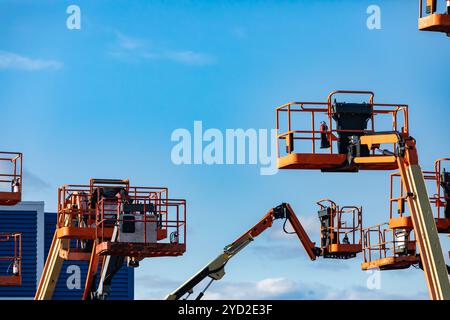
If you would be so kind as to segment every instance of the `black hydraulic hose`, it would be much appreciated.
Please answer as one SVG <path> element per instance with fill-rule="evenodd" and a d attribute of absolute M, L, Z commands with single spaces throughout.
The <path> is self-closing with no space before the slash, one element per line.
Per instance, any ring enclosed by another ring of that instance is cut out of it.
<path fill-rule="evenodd" d="M 197 285 L 204 279 L 208 277 L 208 275 L 212 272 L 206 267 L 198 274 L 182 287 L 177 290 L 174 294 L 175 298 L 175 300 L 178 300 L 182 298 L 185 294 L 190 292 Z"/>
<path fill-rule="evenodd" d="M 196 298 L 195 300 L 201 300 L 201 299 L 204 295 L 205 293 L 208 289 L 214 280 L 212 277 L 211 279 L 204 289 L 203 290 Z"/>
<path fill-rule="evenodd" d="M 201 292 L 196 298 L 195 300 L 202 300 L 200 299 L 204 296 L 204 292 Z"/>
<path fill-rule="evenodd" d="M 288 219 L 287 217 L 284 221 L 283 226 L 283 231 L 287 234 L 295 234 L 296 232 L 294 231 L 290 232 L 286 230 L 286 224 L 288 220 Z"/>

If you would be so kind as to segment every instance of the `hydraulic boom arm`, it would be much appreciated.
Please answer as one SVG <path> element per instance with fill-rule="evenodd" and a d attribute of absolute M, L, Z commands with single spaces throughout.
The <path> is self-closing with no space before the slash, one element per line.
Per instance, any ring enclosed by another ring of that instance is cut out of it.
<path fill-rule="evenodd" d="M 397 133 L 386 133 L 382 134 L 361 136 L 361 143 L 371 149 L 379 148 L 380 144 L 387 143 L 395 143 L 398 147 L 397 153 L 390 157 L 393 161 L 397 162 L 403 184 L 404 184 L 407 197 L 407 202 L 411 212 L 411 216 L 415 235 L 420 248 L 421 263 L 423 267 L 427 282 L 430 296 L 434 300 L 450 300 L 450 286 L 448 276 L 447 268 L 443 254 L 431 205 L 429 200 L 424 177 L 418 161 L 418 153 L 415 140 L 411 137 L 405 137 Z M 355 163 L 363 163 L 370 160 L 370 157 L 354 157 Z"/>
<path fill-rule="evenodd" d="M 289 204 L 284 203 L 268 211 L 260 221 L 232 243 L 224 248 L 223 252 L 178 288 L 167 296 L 165 300 L 179 300 L 187 293 L 186 300 L 189 295 L 193 293 L 193 288 L 208 276 L 211 280 L 195 300 L 200 300 L 213 281 L 222 279 L 225 274 L 224 267 L 229 260 L 244 248 L 260 234 L 273 225 L 273 221 L 279 219 L 285 219 L 289 221 L 299 239 L 311 260 L 315 260 L 320 253 L 320 249 L 315 247 L 315 243 L 312 242 Z"/>

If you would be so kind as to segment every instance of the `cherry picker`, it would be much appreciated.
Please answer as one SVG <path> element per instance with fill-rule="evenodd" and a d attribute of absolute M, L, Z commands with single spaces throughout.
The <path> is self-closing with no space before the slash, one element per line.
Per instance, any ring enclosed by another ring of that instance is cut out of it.
<path fill-rule="evenodd" d="M 0 152 L 0 205 L 10 206 L 15 205 L 21 201 L 22 197 L 22 160 L 23 156 L 22 153 L 16 152 Z"/>
<path fill-rule="evenodd" d="M 0 286 L 20 286 L 22 282 L 22 233 L 0 233 L 0 251 L 5 252 L 10 252 L 10 254 L 6 256 L 0 256 L 0 266 L 3 268 L 0 272 Z"/>
<path fill-rule="evenodd" d="M 283 229 L 286 233 L 295 233 L 310 259 L 313 260 L 321 256 L 325 258 L 338 259 L 350 259 L 356 257 L 356 254 L 362 250 L 361 238 L 362 224 L 362 208 L 353 206 L 340 207 L 334 202 L 328 199 L 323 199 L 317 202 L 320 208 L 318 215 L 321 225 L 321 240 L 319 246 L 312 242 L 293 210 L 289 203 L 284 203 L 269 210 L 260 221 L 229 245 L 224 248 L 223 252 L 174 291 L 167 296 L 165 300 L 174 300 L 187 299 L 193 293 L 193 289 L 201 282 L 205 279 L 210 278 L 209 282 L 196 298 L 196 300 L 200 300 L 213 282 L 222 279 L 225 274 L 225 267 L 229 260 L 251 243 L 256 237 L 272 226 L 275 220 L 284 220 Z M 289 222 L 294 231 L 292 232 L 287 231 L 286 226 L 286 222 Z"/>
<path fill-rule="evenodd" d="M 104 300 L 110 295 L 112 279 L 125 262 L 128 267 L 137 267 L 143 258 L 169 256 L 174 257 L 182 255 L 186 249 L 185 235 L 186 231 L 186 201 L 182 199 L 172 199 L 168 197 L 168 189 L 163 187 L 142 187 L 130 186 L 129 180 L 111 179 L 91 179 L 89 185 L 64 185 L 58 189 L 58 203 L 57 224 L 53 239 L 35 297 L 36 300 L 46 300 L 52 297 L 64 260 L 86 261 L 89 265 L 86 278 L 83 300 Z"/>
<path fill-rule="evenodd" d="M 407 194 L 399 172 L 390 173 L 390 178 L 389 221 L 384 223 L 363 229 L 363 255 L 364 261 L 361 266 L 364 271 L 370 269 L 391 270 L 404 269 L 412 266 L 416 266 L 423 269 L 422 263 L 414 235 L 414 229 L 411 215 L 406 205 L 408 194 Z M 450 234 L 450 173 L 445 170 L 445 163 L 449 163 L 450 158 L 440 158 L 435 161 L 434 166 L 434 170 L 423 171 L 425 181 L 428 182 L 429 200 L 432 206 L 434 219 L 438 233 Z"/>
<path fill-rule="evenodd" d="M 0 233 L 0 250 L 3 253 L 0 257 L 0 286 L 20 286 L 22 282 L 22 234 L 17 232 L 11 232 L 11 230 L 3 230 Z M 0 205 L 7 206 L 13 206 L 20 202 L 22 198 L 22 153 L 16 152 L 0 152 Z"/>
<path fill-rule="evenodd" d="M 439 2 L 446 6 L 443 13 L 438 13 L 438 0 L 426 0 L 425 11 L 425 16 L 424 13 L 424 5 L 423 0 L 419 0 L 419 20 L 418 22 L 419 30 L 423 31 L 442 32 L 450 36 L 450 0 L 443 0 Z"/>
<path fill-rule="evenodd" d="M 450 285 L 436 225 L 426 188 L 424 176 L 420 167 L 415 139 L 410 135 L 408 120 L 408 106 L 404 104 L 375 103 L 372 91 L 357 91 L 339 90 L 331 92 L 325 102 L 290 102 L 276 108 L 276 117 L 278 169 L 320 170 L 324 172 L 357 172 L 361 170 L 398 170 L 406 193 L 406 202 L 410 210 L 412 224 L 420 250 L 420 256 L 431 299 L 450 299 Z M 367 101 L 360 103 L 349 103 L 337 101 L 336 95 L 366 96 Z M 309 121 L 309 129 L 303 126 Z"/>

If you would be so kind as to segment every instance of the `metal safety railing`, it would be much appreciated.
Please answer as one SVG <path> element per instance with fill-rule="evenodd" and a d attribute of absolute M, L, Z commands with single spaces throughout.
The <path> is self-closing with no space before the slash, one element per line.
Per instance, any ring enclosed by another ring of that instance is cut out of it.
<path fill-rule="evenodd" d="M 111 241 L 114 231 L 116 232 L 114 241 L 123 242 L 134 242 L 144 244 L 157 243 L 186 244 L 186 201 L 182 199 L 169 199 L 168 194 L 168 189 L 164 187 L 142 187 L 130 186 L 128 180 L 91 179 L 91 183 L 87 185 L 65 185 L 58 189 L 58 206 L 57 229 L 64 229 L 62 237 L 72 239 L 71 248 L 67 248 L 68 253 L 74 249 L 86 247 L 86 240 L 97 240 L 98 243 Z"/>
<path fill-rule="evenodd" d="M 327 235 L 327 237 L 331 237 L 331 243 L 340 244 L 350 244 L 354 245 L 361 244 L 362 240 L 362 231 L 363 227 L 362 222 L 362 208 L 355 206 L 339 206 L 333 201 L 329 199 L 322 199 L 317 202 L 321 210 L 328 210 L 329 213 L 328 224 L 321 223 L 321 236 Z M 326 249 L 324 243 L 321 243 L 321 249 Z"/>
<path fill-rule="evenodd" d="M 443 163 L 450 164 L 450 158 L 440 158 L 435 161 L 434 167 L 434 171 L 436 183 L 436 192 L 430 199 L 436 208 L 437 214 L 437 218 L 447 218 L 449 214 L 445 214 L 441 211 L 449 212 L 450 208 L 446 207 L 450 205 L 450 181 L 444 181 L 445 178 L 450 179 L 450 175 L 449 171 L 445 171 Z M 448 188 L 446 192 L 444 189 L 444 183 L 446 188 Z"/>
<path fill-rule="evenodd" d="M 434 171 L 428 170 L 423 170 L 423 175 L 426 182 L 428 182 L 428 186 L 429 200 L 434 212 L 434 217 L 438 219 L 445 218 L 444 210 L 450 200 L 450 196 L 445 194 L 442 184 L 445 172 L 444 167 L 444 162 L 450 162 L 450 158 L 438 158 L 434 164 Z M 411 196 L 406 193 L 404 185 L 399 172 L 390 173 L 390 192 L 389 203 L 390 219 L 397 217 L 403 217 L 409 214 L 406 204 L 407 197 Z"/>
<path fill-rule="evenodd" d="M 10 277 L 21 277 L 22 271 L 22 233 L 0 233 L 0 250 L 5 253 L 0 256 L 0 265 L 2 266 L 2 270 L 0 272 L 0 285 L 2 285 L 2 281 L 9 282 L 8 279 Z"/>
<path fill-rule="evenodd" d="M 389 228 L 389 223 L 383 223 L 363 229 L 363 258 L 365 263 L 390 257 L 411 255 L 415 254 L 416 248 L 415 241 L 413 237 L 413 233 L 402 229 L 398 229 L 394 230 Z"/>
<path fill-rule="evenodd" d="M 166 199 L 142 197 L 134 197 L 131 204 L 120 200 L 117 201 L 105 199 L 101 200 L 96 211 L 96 237 L 100 242 L 109 241 L 111 236 L 107 230 L 117 225 L 117 240 L 120 242 L 132 242 L 146 244 L 154 243 L 163 241 L 171 243 L 182 244 L 186 244 L 186 201 L 183 199 Z M 132 232 L 136 234 L 128 238 L 128 232 L 125 232 L 127 224 L 131 224 L 134 231 L 138 228 L 140 232 Z M 125 208 L 128 204 L 131 208 L 129 209 Z"/>
<path fill-rule="evenodd" d="M 419 0 L 419 19 L 436 13 L 438 10 L 438 1 L 436 0 L 429 1 L 431 0 L 425 1 L 426 3 L 425 7 L 424 4 L 423 0 Z M 444 9 L 446 0 L 441 0 L 442 8 L 443 6 Z M 450 3 L 449 5 L 447 0 L 447 6 L 450 7 Z M 444 12 L 448 14 L 448 11 Z"/>
<path fill-rule="evenodd" d="M 282 105 L 276 108 L 277 155 L 279 158 L 282 154 L 281 150 L 283 142 L 286 146 L 286 141 L 290 141 L 294 145 L 296 141 L 301 142 L 309 141 L 309 149 L 303 142 L 302 147 L 306 153 L 316 154 L 321 153 L 335 154 L 337 148 L 333 145 L 339 140 L 337 136 L 341 133 L 356 133 L 365 134 L 383 131 L 391 131 L 400 132 L 406 135 L 409 135 L 408 120 L 408 106 L 404 104 L 383 104 L 374 102 L 374 93 L 370 91 L 352 91 L 338 90 L 330 93 L 326 102 L 290 102 Z M 370 127 L 366 130 L 340 130 L 334 127 L 332 115 L 332 109 L 333 99 L 336 94 L 346 94 L 369 95 L 368 105 L 374 106 L 370 118 Z M 391 124 L 389 128 L 380 128 L 375 124 L 381 121 L 374 120 L 381 115 L 389 116 Z M 325 134 L 330 144 L 329 148 L 321 152 L 317 144 L 323 134 Z M 326 131 L 321 129 L 321 122 L 326 123 Z M 293 147 L 285 153 L 290 153 L 298 147 Z M 394 143 L 392 151 L 395 151 L 396 146 Z M 285 121 L 282 128 L 281 121 Z"/>
<path fill-rule="evenodd" d="M 124 190 L 130 202 L 137 201 L 143 198 L 148 199 L 156 203 L 168 200 L 168 189 L 164 187 L 132 187 L 126 184 L 122 186 L 118 185 L 104 184 L 92 184 L 88 185 L 64 185 L 58 189 L 58 212 L 57 227 L 71 226 L 83 228 L 95 228 L 97 220 L 97 207 L 102 199 L 101 191 L 103 187 L 113 189 L 112 199 L 122 190 Z"/>
<path fill-rule="evenodd" d="M 0 152 L 0 204 L 14 204 L 21 200 L 22 186 L 22 161 L 23 157 L 22 153 L 14 152 Z"/>

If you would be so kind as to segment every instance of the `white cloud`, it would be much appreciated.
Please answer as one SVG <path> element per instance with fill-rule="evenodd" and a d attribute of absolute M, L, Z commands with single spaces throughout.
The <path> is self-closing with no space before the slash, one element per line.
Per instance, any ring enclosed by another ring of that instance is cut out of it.
<path fill-rule="evenodd" d="M 182 281 L 176 281 L 172 279 L 165 278 L 158 276 L 144 274 L 140 273 L 136 273 L 135 286 L 135 299 L 140 300 L 164 299 L 165 296 L 181 285 Z"/>
<path fill-rule="evenodd" d="M 295 282 L 282 278 L 268 278 L 254 282 L 222 282 L 214 284 L 205 295 L 205 299 L 214 300 L 228 299 L 232 300 L 249 299 L 275 299 L 278 297 L 282 297 L 293 293 L 299 289 L 297 284 Z"/>
<path fill-rule="evenodd" d="M 150 41 L 143 39 L 136 38 L 125 35 L 117 31 L 116 36 L 116 43 L 113 48 L 109 53 L 112 57 L 122 60 L 132 62 L 138 62 L 148 60 L 166 60 L 188 65 L 195 65 L 197 66 L 213 64 L 215 61 L 214 57 L 208 54 L 194 51 L 192 50 L 179 50 L 157 47 L 153 45 Z"/>
<path fill-rule="evenodd" d="M 283 294 L 289 292 L 294 289 L 295 289 L 295 283 L 291 281 L 287 280 L 283 278 L 268 278 L 257 282 L 256 284 L 256 288 L 262 293 L 264 293 L 270 295 L 276 295 Z"/>
<path fill-rule="evenodd" d="M 61 62 L 54 60 L 35 59 L 17 54 L 12 52 L 0 51 L 0 69 L 13 69 L 29 71 L 35 71 L 47 69 L 55 70 L 59 69 L 64 65 Z"/>
<path fill-rule="evenodd" d="M 284 278 L 268 278 L 254 282 L 217 282 L 205 295 L 204 299 L 214 300 L 231 299 L 229 300 L 252 299 L 319 299 L 319 294 L 315 291 L 322 286 L 320 285 L 316 285 L 314 290 L 311 290 L 311 284 L 300 284 Z"/>
<path fill-rule="evenodd" d="M 140 39 L 134 38 L 129 37 L 119 32 L 117 34 L 117 40 L 120 47 L 124 49 L 130 50 L 134 50 L 138 48 L 145 46 L 145 42 Z"/>
<path fill-rule="evenodd" d="M 212 64 L 214 61 L 213 57 L 207 54 L 194 52 L 187 50 L 189 51 L 172 51 L 165 53 L 165 57 L 170 60 L 186 64 L 195 65 L 203 65 Z"/>
<path fill-rule="evenodd" d="M 232 300 L 255 299 L 314 300 L 375 300 L 386 299 L 390 300 L 403 299 L 428 299 L 428 295 L 425 291 L 408 294 L 395 294 L 387 292 L 383 290 L 371 290 L 362 286 L 350 286 L 347 288 L 337 288 L 324 284 L 316 282 L 300 282 L 280 277 L 274 277 L 272 278 L 266 278 L 258 281 L 236 282 L 224 280 L 214 282 L 204 296 L 204 300 L 221 300 L 225 299 Z M 137 276 L 135 284 L 135 299 L 162 299 L 168 294 L 180 285 L 184 281 L 143 274 Z M 195 287 L 193 295 L 189 298 L 193 300 L 204 287 L 209 278 Z"/>
<path fill-rule="evenodd" d="M 304 283 L 297 282 L 283 278 L 268 278 L 254 282 L 224 282 L 215 284 L 205 295 L 205 299 L 215 300 L 226 299 L 234 300 L 245 299 L 293 299 L 344 300 L 362 300 L 385 299 L 393 300 L 398 299 L 427 299 L 427 294 L 424 292 L 420 292 L 414 295 L 401 295 L 391 294 L 381 290 L 370 290 L 364 287 L 355 287 L 338 289 L 318 283 Z"/>

